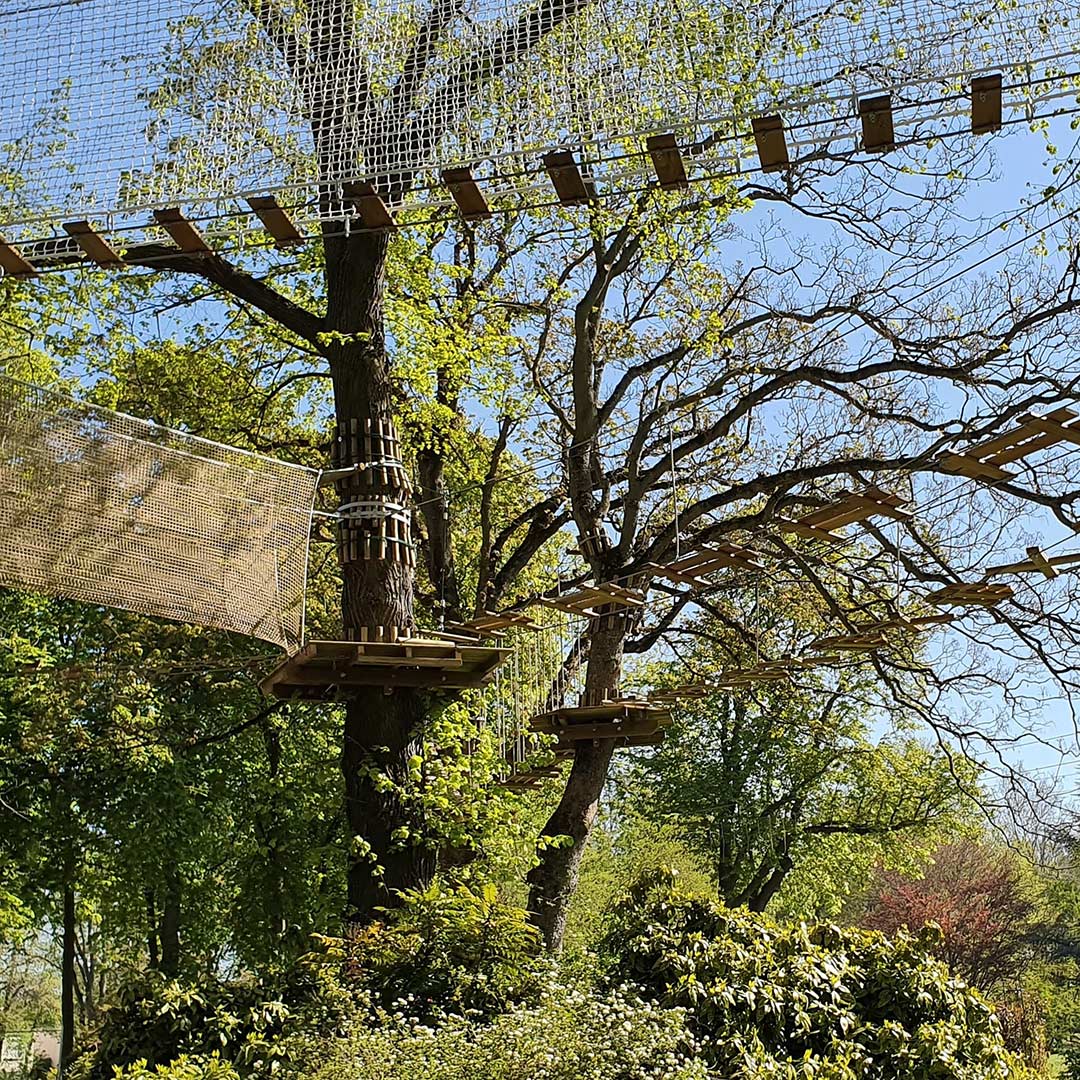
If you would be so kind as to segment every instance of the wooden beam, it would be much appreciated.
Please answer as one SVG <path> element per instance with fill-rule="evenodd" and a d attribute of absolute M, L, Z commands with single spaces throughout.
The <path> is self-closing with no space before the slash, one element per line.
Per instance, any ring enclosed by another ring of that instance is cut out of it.
<path fill-rule="evenodd" d="M 971 131 L 976 134 L 988 133 L 1000 130 L 1002 123 L 1002 77 L 1000 73 L 991 75 L 976 77 L 971 80 Z"/>
<path fill-rule="evenodd" d="M 588 203 L 593 195 L 592 186 L 584 178 L 570 150 L 548 152 L 543 158 L 543 164 L 550 177 L 560 203 L 565 206 L 574 206 Z"/>
<path fill-rule="evenodd" d="M 468 167 L 460 167 L 444 170 L 440 176 L 448 188 L 464 220 L 470 222 L 488 219 L 493 215 L 484 195 Z"/>
<path fill-rule="evenodd" d="M 396 228 L 396 223 L 389 209 L 372 184 L 368 182 L 358 182 L 344 185 L 344 193 L 352 204 L 363 226 L 369 229 L 381 231 Z"/>
<path fill-rule="evenodd" d="M 1054 437 L 1055 442 L 1066 441 L 1080 445 L 1080 426 L 1067 425 L 1056 418 L 1054 414 L 1043 416 L 1029 414 L 1018 418 L 1018 422 L 1024 427 Z M 1040 449 L 1045 447 L 1037 446 L 1032 449 Z"/>
<path fill-rule="evenodd" d="M 790 164 L 789 152 L 786 141 L 783 119 L 779 114 L 771 116 L 752 118 L 751 124 L 761 167 L 763 172 L 773 172 L 781 170 Z"/>
<path fill-rule="evenodd" d="M 885 152 L 895 148 L 895 141 L 892 110 L 891 96 L 887 94 L 859 100 L 858 106 L 862 127 L 863 149 L 873 152 Z"/>
<path fill-rule="evenodd" d="M 104 268 L 117 268 L 125 265 L 121 257 L 95 229 L 85 220 L 64 223 L 62 227 L 75 241 L 91 260 Z"/>
<path fill-rule="evenodd" d="M 650 136 L 647 141 L 647 147 L 660 187 L 665 190 L 686 189 L 690 186 L 682 156 L 674 134 L 667 133 Z"/>
<path fill-rule="evenodd" d="M 153 213 L 155 220 L 172 238 L 180 250 L 186 254 L 194 254 L 207 255 L 212 253 L 195 226 L 186 219 L 179 208 L 156 209 Z"/>
<path fill-rule="evenodd" d="M 34 266 L 24 258 L 17 248 L 11 245 L 0 236 L 0 266 L 3 270 L 5 276 L 16 278 L 27 278 L 36 276 L 38 272 Z"/>
<path fill-rule="evenodd" d="M 1028 546 L 1026 551 L 1034 567 L 1048 579 L 1054 579 L 1059 576 L 1058 572 L 1046 557 L 1038 546 Z"/>
<path fill-rule="evenodd" d="M 253 196 L 247 200 L 249 206 L 256 215 L 275 242 L 276 247 L 285 248 L 304 243 L 306 239 L 293 222 L 274 196 Z"/>

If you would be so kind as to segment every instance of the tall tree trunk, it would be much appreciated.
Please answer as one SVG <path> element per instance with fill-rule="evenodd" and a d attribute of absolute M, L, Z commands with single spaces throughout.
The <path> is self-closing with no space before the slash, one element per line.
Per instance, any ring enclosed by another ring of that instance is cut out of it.
<path fill-rule="evenodd" d="M 148 886 L 144 891 L 147 920 L 147 935 L 148 967 L 156 970 L 159 966 L 158 940 L 157 932 L 158 930 L 154 891 Z"/>
<path fill-rule="evenodd" d="M 175 868 L 169 868 L 166 879 L 166 887 L 159 930 L 159 936 L 161 949 L 160 966 L 161 972 L 172 979 L 179 973 L 180 963 L 181 884 L 179 875 Z"/>
<path fill-rule="evenodd" d="M 614 739 L 579 743 L 562 797 L 541 833 L 545 837 L 569 836 L 572 842 L 566 846 L 546 847 L 540 854 L 540 862 L 528 875 L 530 890 L 529 909 L 531 922 L 539 928 L 549 949 L 558 953 L 562 948 L 570 902 L 577 886 L 582 856 L 596 818 L 600 799 L 615 746 Z M 584 698 L 588 701 L 598 701 L 617 694 L 627 630 L 624 618 L 616 617 L 591 634 Z"/>
<path fill-rule="evenodd" d="M 425 885 L 435 873 L 436 854 L 416 845 L 395 850 L 394 830 L 415 827 L 399 789 L 409 784 L 408 760 L 419 752 L 423 723 L 429 713 L 426 695 L 412 688 L 390 686 L 362 691 L 346 703 L 342 755 L 347 817 L 352 838 L 347 885 L 348 919 L 368 919 L 376 907 L 394 903 L 395 890 Z M 339 432 L 357 421 L 362 431 L 365 421 L 391 422 L 395 409 L 385 342 L 384 305 L 386 259 L 389 240 L 385 233 L 360 232 L 343 237 L 330 228 L 325 235 L 326 259 L 327 319 L 332 335 L 327 345 Z M 359 639 L 364 629 L 413 628 L 414 569 L 404 557 L 365 559 L 343 559 L 342 623 L 346 638 Z M 360 497 L 406 504 L 407 494 L 391 473 L 384 485 L 367 473 L 337 484 L 342 501 Z M 392 780 L 388 791 L 379 774 Z M 340 466 L 359 463 L 339 460 Z"/>
<path fill-rule="evenodd" d="M 59 1057 L 59 1073 L 63 1077 L 71 1061 L 74 1045 L 76 957 L 76 909 L 74 888 L 69 879 L 64 884 L 62 903 L 61 1008 L 61 1033 Z"/>

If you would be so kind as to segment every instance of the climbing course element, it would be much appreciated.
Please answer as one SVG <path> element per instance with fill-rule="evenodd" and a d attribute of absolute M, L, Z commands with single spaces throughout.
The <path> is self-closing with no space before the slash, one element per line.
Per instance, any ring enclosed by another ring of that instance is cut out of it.
<path fill-rule="evenodd" d="M 358 562 L 394 562 L 414 567 L 416 556 L 411 537 L 411 513 L 407 505 L 412 485 L 401 458 L 397 433 L 390 419 L 354 419 L 338 423 L 332 454 L 334 467 L 331 474 L 340 502 L 337 508 L 338 559 L 343 566 Z M 378 641 L 384 636 L 384 627 L 347 629 L 344 637 Z M 400 628 L 401 632 L 408 634 L 408 628 Z"/>
<path fill-rule="evenodd" d="M 862 632 L 853 631 L 845 634 L 832 635 L 820 637 L 812 642 L 811 646 L 813 650 L 844 652 L 868 652 L 889 646 L 888 640 L 880 631 Z"/>
<path fill-rule="evenodd" d="M 705 699 L 716 692 L 716 687 L 707 683 L 691 683 L 650 691 L 648 701 L 659 704 L 672 704 L 686 700 Z"/>
<path fill-rule="evenodd" d="M 306 565 L 317 472 L 221 445 L 71 399 L 53 391 L 0 377 L 0 584 L 251 635 L 292 649 L 299 645 L 302 635 Z"/>
<path fill-rule="evenodd" d="M 402 637 L 393 640 L 344 642 L 312 641 L 286 659 L 262 681 L 261 688 L 265 694 L 279 698 L 328 701 L 347 698 L 358 690 L 371 687 L 419 687 L 431 690 L 457 691 L 462 689 L 482 687 L 491 681 L 497 668 L 506 660 L 510 650 L 492 647 L 471 646 L 432 638 Z"/>
<path fill-rule="evenodd" d="M 1003 466 L 1024 460 L 1033 453 L 1054 447 L 1065 441 L 1080 446 L 1080 415 L 1063 406 L 1046 415 L 1025 414 L 1017 418 L 1017 426 L 1004 434 L 992 437 L 963 451 L 943 454 L 938 461 L 938 466 L 945 471 L 992 483 L 1011 479 L 1017 474 L 1007 470 Z"/>
<path fill-rule="evenodd" d="M 816 650 L 834 650 L 840 652 L 854 652 L 871 651 L 891 645 L 894 637 L 929 631 L 953 621 L 954 616 L 950 614 L 936 614 L 910 618 L 898 616 L 883 620 L 853 623 L 848 633 L 818 638 L 811 645 Z"/>
<path fill-rule="evenodd" d="M 627 737 L 650 737 L 671 723 L 671 712 L 645 701 L 633 700 L 620 700 L 580 706 L 559 708 L 534 717 L 530 724 L 530 730 L 537 733 L 557 736 L 562 744 L 603 739 L 621 739 Z"/>
<path fill-rule="evenodd" d="M 767 569 L 761 555 L 752 549 L 732 543 L 701 547 L 692 552 L 664 565 L 648 564 L 641 569 L 646 572 L 692 588 L 702 588 L 709 585 L 708 575 L 720 569 L 730 568 L 757 571 Z"/>
<path fill-rule="evenodd" d="M 494 612 L 485 611 L 461 623 L 451 624 L 447 629 L 481 637 L 496 637 L 513 628 L 519 628 L 537 631 L 543 628 L 529 616 L 518 611 Z"/>
<path fill-rule="evenodd" d="M 151 211 L 184 205 L 190 220 L 214 228 L 207 244 L 217 250 L 244 230 L 264 227 L 278 246 L 329 222 L 345 230 L 395 228 L 417 210 L 481 220 L 495 208 L 559 204 L 569 207 L 650 187 L 679 191 L 695 179 L 738 175 L 750 168 L 783 169 L 827 146 L 835 153 L 880 152 L 911 139 L 992 131 L 1057 107 L 1074 78 L 1080 33 L 1067 5 L 1041 0 L 967 9 L 951 0 L 860 0 L 840 6 L 824 0 L 728 5 L 711 0 L 463 0 L 459 3 L 331 0 L 45 0 L 33 4 L 0 0 L 5 63 L 0 79 L 0 170 L 19 181 L 10 185 L 0 226 L 31 265 L 95 264 L 74 238 L 55 232 L 63 221 L 95 220 L 104 235 L 146 233 Z M 248 200 L 275 197 L 284 219 L 269 204 L 249 208 Z"/>
<path fill-rule="evenodd" d="M 594 586 L 587 586 L 570 592 L 536 598 L 537 603 L 574 615 L 591 618 L 599 618 L 610 614 L 617 609 L 631 609 L 643 607 L 645 600 L 645 593 L 639 590 L 608 582 Z"/>
<path fill-rule="evenodd" d="M 791 532 L 808 538 L 825 540 L 833 543 L 844 542 L 845 536 L 835 531 L 849 524 L 865 522 L 876 516 L 885 516 L 902 522 L 911 519 L 911 513 L 898 509 L 908 501 L 870 486 L 862 492 L 845 492 L 833 503 L 793 521 L 781 519 L 776 522 L 781 532 Z"/>
<path fill-rule="evenodd" d="M 1004 584 L 994 584 L 983 582 L 973 583 L 953 583 L 926 596 L 927 601 L 937 606 L 973 606 L 992 607 L 1011 598 L 1013 594 L 1012 586 Z"/>
<path fill-rule="evenodd" d="M 1059 556 L 1047 557 L 1038 546 L 1031 546 L 1026 548 L 1028 560 L 988 568 L 984 574 L 985 578 L 1007 574 L 1041 573 L 1045 577 L 1052 580 L 1059 576 L 1059 569 L 1080 564 L 1080 553 L 1071 553 Z"/>

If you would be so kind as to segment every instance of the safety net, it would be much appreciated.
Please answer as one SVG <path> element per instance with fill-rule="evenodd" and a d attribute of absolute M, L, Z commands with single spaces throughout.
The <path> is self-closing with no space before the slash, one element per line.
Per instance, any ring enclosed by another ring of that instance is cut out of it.
<path fill-rule="evenodd" d="M 699 177 L 725 173 L 748 152 L 751 119 L 783 111 L 793 146 L 857 134 L 855 96 L 894 91 L 897 127 L 909 131 L 921 118 L 963 116 L 970 75 L 1001 72 L 1006 117 L 1029 123 L 1037 114 L 1075 109 L 1080 21 L 1061 0 L 1010 0 L 970 6 L 953 0 L 304 0 L 0 0 L 0 223 L 10 240 L 42 237 L 44 226 L 92 216 L 105 231 L 147 224 L 147 210 L 184 203 L 191 215 L 225 230 L 239 213 L 241 195 L 282 192 L 290 208 L 327 218 L 348 205 L 327 187 L 370 181 L 390 198 L 406 190 L 418 204 L 451 205 L 439 169 L 471 165 L 494 198 L 510 192 L 552 199 L 538 155 L 553 148 L 574 147 L 608 189 L 633 189 L 649 167 L 640 142 L 650 133 L 676 132 Z"/>
<path fill-rule="evenodd" d="M 312 509 L 319 474 L 309 469 L 221 445 L 82 402 L 53 391 L 0 376 L 0 584 L 249 635 L 292 649 L 302 637 L 304 591 Z"/>

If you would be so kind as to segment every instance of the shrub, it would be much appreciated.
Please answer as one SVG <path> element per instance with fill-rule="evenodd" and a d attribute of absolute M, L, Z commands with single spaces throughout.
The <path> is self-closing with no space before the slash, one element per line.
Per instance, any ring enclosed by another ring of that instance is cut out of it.
<path fill-rule="evenodd" d="M 112 1080 L 117 1069 L 132 1080 L 142 1080 L 163 1070 L 173 1080 L 230 1080 L 231 1076 L 274 1071 L 275 1065 L 288 1057 L 290 1036 L 318 1032 L 324 1035 L 343 1034 L 357 1014 L 354 1000 L 323 970 L 305 965 L 277 985 L 207 980 L 198 985 L 183 985 L 152 973 L 120 990 L 115 1002 L 106 1008 L 93 1043 L 72 1063 L 71 1080 Z"/>
<path fill-rule="evenodd" d="M 707 1061 L 724 1077 L 859 1080 L 999 1080 L 1022 1072 L 1005 1049 L 994 1010 L 929 954 L 940 941 L 936 929 L 889 938 L 879 932 L 799 925 L 781 926 L 766 916 L 722 907 L 714 901 L 681 894 L 670 881 L 654 880 L 641 883 L 617 910 L 614 926 L 605 944 L 614 978 L 632 981 L 646 994 L 666 1006 L 686 1006 Z"/>
<path fill-rule="evenodd" d="M 641 1001 L 634 995 L 615 988 L 602 996 L 580 989 L 552 985 L 535 1005 L 516 1007 L 486 1023 L 454 1015 L 428 1026 L 415 1016 L 384 1016 L 379 1024 L 358 1031 L 329 1054 L 326 1042 L 312 1044 L 306 1055 L 313 1067 L 301 1071 L 306 1080 L 589 1080 L 707 1080 L 711 1075 L 696 1054 L 696 1046 L 686 1028 L 684 1011 Z"/>
<path fill-rule="evenodd" d="M 447 891 L 434 885 L 425 890 L 402 892 L 400 907 L 384 912 L 385 920 L 359 929 L 346 939 L 326 939 L 332 957 L 343 963 L 345 981 L 365 987 L 377 1003 L 391 1009 L 399 1002 L 408 1003 L 411 1014 L 429 1021 L 448 1012 L 487 1017 L 520 1002 L 535 1001 L 550 963 L 542 958 L 542 938 L 526 921 L 526 911 L 501 901 L 495 888 L 489 885 L 475 892 L 465 887 Z"/>

